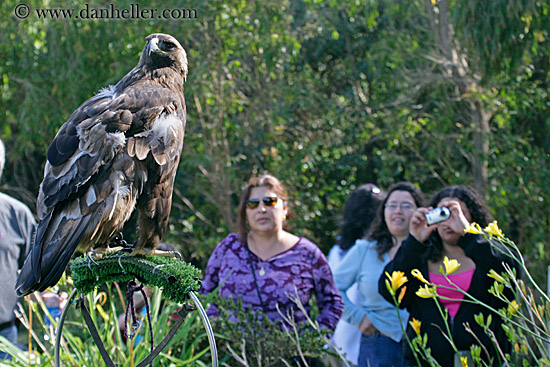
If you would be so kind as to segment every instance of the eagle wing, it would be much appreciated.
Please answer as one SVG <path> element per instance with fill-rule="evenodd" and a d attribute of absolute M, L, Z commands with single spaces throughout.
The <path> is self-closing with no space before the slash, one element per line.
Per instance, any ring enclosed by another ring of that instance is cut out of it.
<path fill-rule="evenodd" d="M 98 177 L 100 172 L 109 169 L 115 156 L 125 149 L 128 139 L 133 144 L 131 150 L 137 149 L 136 156 L 143 160 L 147 153 L 143 146 L 135 146 L 135 140 L 145 143 L 146 139 L 133 138 L 151 128 L 152 123 L 163 114 L 173 114 L 178 106 L 178 96 L 168 89 L 155 85 L 145 85 L 138 83 L 119 94 L 112 88 L 104 90 L 81 105 L 61 128 L 48 149 L 44 178 L 40 188 L 38 212 L 40 220 L 62 201 L 69 199 L 75 199 L 81 197 L 87 187 Z M 160 147 L 155 152 L 159 156 Z"/>

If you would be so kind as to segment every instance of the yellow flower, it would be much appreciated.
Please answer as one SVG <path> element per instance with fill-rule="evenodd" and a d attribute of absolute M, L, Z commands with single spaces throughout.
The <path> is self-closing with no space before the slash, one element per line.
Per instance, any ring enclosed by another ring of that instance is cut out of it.
<path fill-rule="evenodd" d="M 497 282 L 505 284 L 506 283 L 506 279 L 495 271 L 494 269 L 491 269 L 489 273 L 487 275 L 492 278 L 496 280 Z"/>
<path fill-rule="evenodd" d="M 402 285 L 408 281 L 407 277 L 406 277 L 404 272 L 400 271 L 393 271 L 391 277 L 387 272 L 385 273 L 391 283 L 391 290 L 394 292 L 391 294 L 395 294 L 395 293 Z"/>
<path fill-rule="evenodd" d="M 503 233 L 500 229 L 497 224 L 497 223 L 496 219 L 495 221 L 491 222 L 485 229 L 486 232 L 497 237 L 504 238 L 504 234 Z"/>
<path fill-rule="evenodd" d="M 105 312 L 103 308 L 100 304 L 96 304 L 96 308 L 101 316 L 107 323 L 109 320 L 109 315 Z"/>
<path fill-rule="evenodd" d="M 508 312 L 512 315 L 513 315 L 519 310 L 519 306 L 515 299 L 514 300 L 510 302 L 508 306 Z"/>
<path fill-rule="evenodd" d="M 405 285 L 401 290 L 399 295 L 398 298 L 398 304 L 400 304 L 406 292 L 407 287 Z"/>
<path fill-rule="evenodd" d="M 540 318 L 542 318 L 541 314 L 542 315 L 543 315 L 545 310 L 545 309 L 544 305 L 537 305 L 537 309 L 536 307 L 537 312 L 537 316 Z"/>
<path fill-rule="evenodd" d="M 468 367 L 468 362 L 467 357 L 460 357 L 461 362 L 463 367 Z"/>
<path fill-rule="evenodd" d="M 106 303 L 107 299 L 108 298 L 106 293 L 104 292 L 99 292 L 94 298 L 94 302 L 97 303 L 98 303 L 103 306 Z"/>
<path fill-rule="evenodd" d="M 527 354 L 528 352 L 528 350 L 527 343 L 522 343 L 522 345 L 520 347 L 521 351 L 523 354 Z"/>
<path fill-rule="evenodd" d="M 522 292 L 526 297 L 527 295 L 527 290 L 526 292 L 525 282 L 524 284 L 523 280 L 519 279 L 518 282 L 522 291 Z"/>
<path fill-rule="evenodd" d="M 423 276 L 421 272 L 417 269 L 413 269 L 411 272 L 412 275 L 416 278 L 422 282 L 426 284 L 430 284 L 429 283 Z"/>
<path fill-rule="evenodd" d="M 419 321 L 414 318 L 413 317 L 412 321 L 409 321 L 409 323 L 417 335 L 421 335 L 420 334 L 421 321 Z"/>
<path fill-rule="evenodd" d="M 445 270 L 445 274 L 449 275 L 450 274 L 457 270 L 460 266 L 460 262 L 459 264 L 458 260 L 454 259 L 449 260 L 447 256 L 445 256 L 443 262 Z"/>
<path fill-rule="evenodd" d="M 419 297 L 424 298 L 433 298 L 437 295 L 434 287 L 430 287 L 427 285 L 424 286 L 419 288 L 419 289 L 416 293 Z"/>
<path fill-rule="evenodd" d="M 474 222 L 473 222 L 463 230 L 465 231 L 463 232 L 468 233 L 479 234 L 483 234 L 483 232 L 478 224 Z"/>

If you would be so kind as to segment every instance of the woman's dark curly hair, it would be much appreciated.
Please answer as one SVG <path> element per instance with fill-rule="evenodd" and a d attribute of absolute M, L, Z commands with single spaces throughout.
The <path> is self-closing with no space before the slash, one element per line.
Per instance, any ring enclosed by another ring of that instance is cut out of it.
<path fill-rule="evenodd" d="M 382 256 L 392 248 L 394 244 L 395 238 L 390 232 L 385 221 L 384 211 L 387 200 L 394 191 L 406 191 L 410 193 L 417 207 L 422 207 L 424 204 L 424 196 L 420 189 L 408 182 L 399 182 L 392 185 L 388 190 L 385 198 L 379 207 L 369 232 L 368 239 L 372 241 L 377 241 L 376 250 L 379 258 L 382 259 Z"/>
<path fill-rule="evenodd" d="M 488 207 L 485 201 L 479 193 L 473 187 L 456 185 L 443 188 L 431 199 L 430 206 L 435 207 L 445 198 L 456 198 L 465 203 L 471 215 L 472 222 L 478 223 L 481 227 L 485 227 L 493 220 Z M 436 229 L 430 236 L 429 240 L 432 245 L 429 253 L 428 254 L 428 260 L 435 261 L 439 261 L 442 257 L 443 245 L 442 240 Z"/>
<path fill-rule="evenodd" d="M 341 227 L 338 243 L 342 250 L 347 250 L 353 246 L 356 240 L 364 237 L 368 230 L 375 216 L 377 210 L 384 197 L 383 193 L 375 184 L 365 184 L 354 190 L 347 200 L 345 208 L 343 221 Z"/>

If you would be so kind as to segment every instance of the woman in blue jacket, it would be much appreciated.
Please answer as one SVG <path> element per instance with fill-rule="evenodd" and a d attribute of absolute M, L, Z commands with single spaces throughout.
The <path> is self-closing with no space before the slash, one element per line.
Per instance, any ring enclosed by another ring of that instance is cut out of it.
<path fill-rule="evenodd" d="M 359 367 L 399 367 L 404 366 L 402 354 L 402 326 L 406 325 L 408 315 L 406 311 L 400 311 L 401 325 L 395 305 L 383 299 L 378 292 L 378 280 L 386 264 L 390 262 L 408 234 L 410 220 L 416 208 L 423 205 L 423 196 L 420 190 L 408 182 L 401 182 L 391 186 L 385 199 L 379 209 L 372 225 L 370 233 L 366 239 L 356 241 L 355 245 L 351 248 L 334 274 L 336 284 L 344 301 L 344 311 L 342 319 L 359 328 L 362 334 L 360 343 L 359 362 Z M 358 283 L 362 301 L 359 305 L 352 303 L 345 293 L 354 283 Z"/>

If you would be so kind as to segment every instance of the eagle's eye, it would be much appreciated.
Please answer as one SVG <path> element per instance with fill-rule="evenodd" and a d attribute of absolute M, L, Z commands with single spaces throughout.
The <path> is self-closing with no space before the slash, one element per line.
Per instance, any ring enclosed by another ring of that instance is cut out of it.
<path fill-rule="evenodd" d="M 165 47 L 167 50 L 171 50 L 175 48 L 176 48 L 175 44 L 169 42 L 165 42 Z"/>

